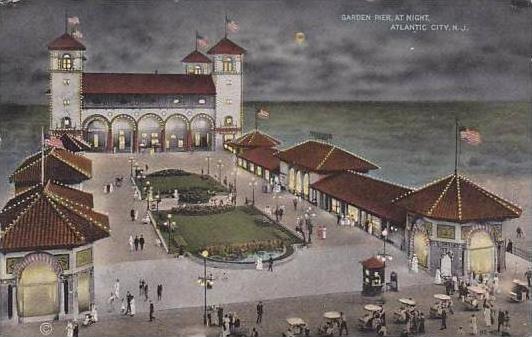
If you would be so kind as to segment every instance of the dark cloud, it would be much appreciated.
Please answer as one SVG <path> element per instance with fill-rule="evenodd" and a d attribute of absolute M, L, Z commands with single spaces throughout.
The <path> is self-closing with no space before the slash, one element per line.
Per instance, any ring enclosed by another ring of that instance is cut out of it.
<path fill-rule="evenodd" d="M 49 0 L 45 1 L 26 1 L 15 8 L 0 7 L 0 92 L 2 101 L 45 102 L 44 90 L 48 84 L 43 72 L 48 66 L 46 44 L 62 33 L 64 12 L 80 17 L 88 61 L 86 65 L 88 71 L 143 72 L 182 72 L 180 60 L 193 49 L 196 29 L 214 44 L 223 34 L 224 13 L 240 22 L 241 31 L 230 37 L 248 50 L 245 60 L 245 100 L 526 100 L 530 89 L 526 81 L 531 51 L 532 9 L 513 10 L 507 0 L 455 2 L 435 0 L 421 2 L 412 0 L 334 1 L 235 1 L 107 0 L 85 1 Z M 437 32 L 390 32 L 390 24 L 379 22 L 344 22 L 340 20 L 341 14 L 413 14 L 430 14 L 430 24 L 467 24 L 469 31 L 461 33 Z M 307 42 L 300 47 L 293 40 L 295 32 L 305 32 Z"/>

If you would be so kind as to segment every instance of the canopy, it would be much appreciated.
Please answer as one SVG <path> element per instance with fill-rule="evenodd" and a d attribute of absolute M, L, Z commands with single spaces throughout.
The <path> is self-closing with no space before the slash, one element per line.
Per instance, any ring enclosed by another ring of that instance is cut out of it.
<path fill-rule="evenodd" d="M 413 300 L 402 298 L 398 300 L 400 303 L 411 306 L 415 306 L 416 304 L 417 303 Z"/>
<path fill-rule="evenodd" d="M 304 325 L 306 324 L 301 318 L 297 317 L 290 317 L 292 318 L 287 318 L 286 321 L 287 321 L 289 325 L 293 326 Z"/>
<path fill-rule="evenodd" d="M 514 284 L 525 287 L 529 287 L 528 286 L 527 282 L 517 279 L 514 279 L 513 282 Z"/>
<path fill-rule="evenodd" d="M 368 304 L 364 306 L 364 309 L 368 311 L 374 312 L 375 311 L 379 311 L 383 308 L 381 306 L 372 304 Z"/>
<path fill-rule="evenodd" d="M 339 319 L 341 315 L 340 314 L 339 312 L 335 311 L 329 311 L 324 313 L 323 317 L 327 319 Z"/>
<path fill-rule="evenodd" d="M 447 295 L 443 294 L 436 294 L 435 293 L 434 298 L 441 300 L 447 301 L 451 299 L 451 297 Z"/>
<path fill-rule="evenodd" d="M 478 294 L 485 294 L 486 292 L 485 290 L 480 287 L 476 286 L 469 286 L 468 289 L 471 292 Z"/>

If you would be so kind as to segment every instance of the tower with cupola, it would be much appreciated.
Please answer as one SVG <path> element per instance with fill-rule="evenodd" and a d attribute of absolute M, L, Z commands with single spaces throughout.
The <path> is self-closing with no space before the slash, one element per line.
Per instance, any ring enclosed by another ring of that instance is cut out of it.
<path fill-rule="evenodd" d="M 207 52 L 212 56 L 213 68 L 212 76 L 216 91 L 215 119 L 217 132 L 216 135 L 216 147 L 221 148 L 225 142 L 237 137 L 241 135 L 243 120 L 243 58 L 245 53 L 244 49 L 233 42 L 226 37 L 224 37 Z"/>
<path fill-rule="evenodd" d="M 48 44 L 49 55 L 50 83 L 50 130 L 75 129 L 80 130 L 82 126 L 81 121 L 82 97 L 82 80 L 85 46 L 71 35 L 66 33 Z"/>

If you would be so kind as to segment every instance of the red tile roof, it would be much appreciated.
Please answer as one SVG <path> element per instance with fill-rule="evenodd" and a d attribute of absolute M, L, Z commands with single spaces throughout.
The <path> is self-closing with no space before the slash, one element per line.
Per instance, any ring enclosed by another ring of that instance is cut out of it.
<path fill-rule="evenodd" d="M 330 144 L 314 140 L 309 140 L 305 142 L 281 151 L 277 154 L 281 160 L 292 165 L 297 166 L 312 172 L 325 173 L 330 173 L 334 172 L 352 170 L 365 173 L 371 170 L 378 169 L 378 166 L 347 151 Z"/>
<path fill-rule="evenodd" d="M 279 172 L 280 160 L 274 154 L 278 151 L 269 147 L 256 147 L 258 148 L 247 149 L 243 150 L 238 156 L 257 165 L 261 166 L 273 172 Z"/>
<path fill-rule="evenodd" d="M 52 147 L 45 148 L 44 156 L 45 168 L 45 180 L 53 180 L 69 184 L 79 183 L 92 177 L 92 162 L 87 158 L 64 149 Z M 23 161 L 9 178 L 11 182 L 15 183 L 16 188 L 32 186 L 41 182 L 41 152 L 38 152 Z"/>
<path fill-rule="evenodd" d="M 38 185 L 12 198 L 0 212 L 0 227 L 5 234 L 0 242 L 0 251 L 7 252 L 58 249 L 67 249 L 84 245 L 109 236 L 110 231 L 108 217 L 93 210 L 83 203 L 87 196 L 82 192 L 77 197 L 72 189 L 67 192 L 62 186 L 51 186 L 49 182 L 45 187 Z"/>
<path fill-rule="evenodd" d="M 217 94 L 211 75 L 168 74 L 128 73 L 83 73 L 83 93 L 86 94 L 186 94 L 211 95 Z"/>
<path fill-rule="evenodd" d="M 444 178 L 429 184 L 415 191 L 412 191 L 397 198 L 394 202 L 399 206 L 411 212 L 435 219 L 449 221 L 459 223 L 465 223 L 474 221 L 493 220 L 501 220 L 520 217 L 522 211 L 520 208 L 505 200 L 487 191 L 461 175 L 454 173 Z"/>
<path fill-rule="evenodd" d="M 311 185 L 312 188 L 320 191 L 340 200 L 364 210 L 379 217 L 379 218 L 391 221 L 399 225 L 403 225 L 406 220 L 406 211 L 391 202 L 392 200 L 412 190 L 361 174 L 353 172 L 343 172 L 325 177 Z"/>
<path fill-rule="evenodd" d="M 274 147 L 280 144 L 280 141 L 258 130 L 253 130 L 230 142 L 229 145 L 235 147 L 251 148 L 252 147 Z"/>
<path fill-rule="evenodd" d="M 196 50 L 195 50 L 189 54 L 184 58 L 183 57 L 182 62 L 187 63 L 212 63 L 212 62 L 207 56 L 200 52 Z"/>
<path fill-rule="evenodd" d="M 68 133 L 63 133 L 60 137 L 60 139 L 63 144 L 64 148 L 72 152 L 76 152 L 87 151 L 91 149 L 91 145 L 85 141 L 81 138 L 73 135 L 74 134 Z"/>
<path fill-rule="evenodd" d="M 84 50 L 86 49 L 84 45 L 69 34 L 65 33 L 48 44 L 48 49 L 51 50 Z"/>
<path fill-rule="evenodd" d="M 384 262 L 376 257 L 374 256 L 364 261 L 359 262 L 367 269 L 377 269 L 384 268 Z"/>
<path fill-rule="evenodd" d="M 223 38 L 206 53 L 211 54 L 222 54 L 239 55 L 243 54 L 247 51 L 235 43 L 227 38 Z"/>

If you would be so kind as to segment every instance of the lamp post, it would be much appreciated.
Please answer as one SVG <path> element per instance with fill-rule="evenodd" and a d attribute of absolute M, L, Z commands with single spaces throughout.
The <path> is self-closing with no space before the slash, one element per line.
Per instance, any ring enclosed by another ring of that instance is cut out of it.
<path fill-rule="evenodd" d="M 204 260 L 204 274 L 203 278 L 204 292 L 204 309 L 203 320 L 205 327 L 207 324 L 207 274 L 207 270 L 206 266 L 207 258 L 209 254 L 207 250 L 204 250 L 201 254 Z"/>
<path fill-rule="evenodd" d="M 219 159 L 217 163 L 218 171 L 218 179 L 221 184 L 222 179 L 221 178 L 221 172 L 223 165 L 223 164 L 221 159 Z"/>
<path fill-rule="evenodd" d="M 238 169 L 236 166 L 233 170 L 232 175 L 234 176 L 233 185 L 233 192 L 236 199 L 237 193 L 237 181 Z"/>
<path fill-rule="evenodd" d="M 255 186 L 257 186 L 257 182 L 258 183 L 254 177 L 253 179 L 252 177 L 251 182 L 249 182 L 249 186 L 253 187 L 252 188 L 252 204 L 254 207 L 255 201 Z"/>
<path fill-rule="evenodd" d="M 135 160 L 134 159 L 136 158 L 132 157 L 129 157 L 128 161 L 130 164 L 130 179 L 133 178 L 133 164 Z"/>
<path fill-rule="evenodd" d="M 210 156 L 208 156 L 204 159 L 207 161 L 207 175 L 210 175 Z"/>
<path fill-rule="evenodd" d="M 167 215 L 168 222 L 167 220 L 168 228 L 169 232 L 173 232 L 173 227 L 171 226 L 172 222 L 171 221 L 172 216 L 169 212 Z"/>
<path fill-rule="evenodd" d="M 159 204 L 162 200 L 158 189 L 157 194 L 155 197 L 156 199 L 155 198 L 156 202 L 156 209 L 158 213 L 159 210 Z"/>

